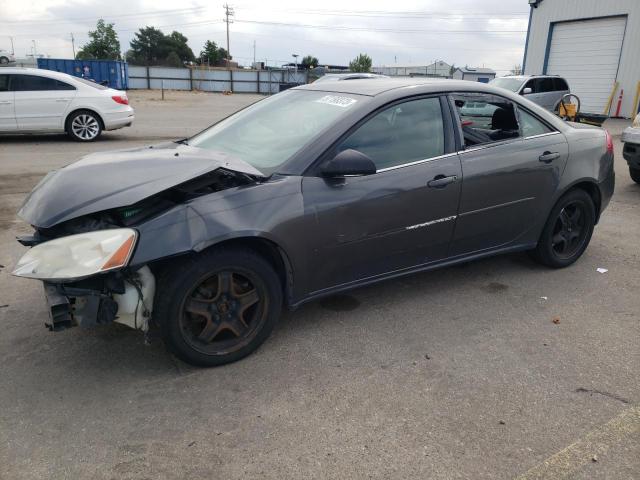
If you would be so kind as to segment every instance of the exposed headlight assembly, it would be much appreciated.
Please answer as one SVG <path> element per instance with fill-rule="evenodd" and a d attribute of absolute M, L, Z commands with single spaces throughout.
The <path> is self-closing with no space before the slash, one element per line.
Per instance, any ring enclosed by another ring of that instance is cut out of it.
<path fill-rule="evenodd" d="M 124 267 L 128 264 L 134 249 L 138 233 L 134 229 L 123 228 L 96 231 L 63 237 L 40 244 L 30 249 L 19 261 L 12 273 L 16 276 L 45 280 L 74 280 L 100 273 Z"/>

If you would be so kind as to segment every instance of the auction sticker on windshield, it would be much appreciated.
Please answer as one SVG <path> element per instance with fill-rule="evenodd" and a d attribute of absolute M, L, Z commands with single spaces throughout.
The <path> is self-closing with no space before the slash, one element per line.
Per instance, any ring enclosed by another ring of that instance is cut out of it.
<path fill-rule="evenodd" d="M 326 95 L 315 101 L 315 102 L 333 105 L 345 108 L 350 106 L 356 102 L 357 100 L 353 98 L 341 96 L 331 95 Z"/>

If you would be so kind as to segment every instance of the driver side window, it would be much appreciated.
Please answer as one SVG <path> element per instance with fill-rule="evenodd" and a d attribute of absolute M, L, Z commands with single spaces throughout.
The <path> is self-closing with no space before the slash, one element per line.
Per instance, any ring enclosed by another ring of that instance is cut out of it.
<path fill-rule="evenodd" d="M 362 125 L 339 145 L 336 153 L 349 149 L 360 151 L 372 159 L 378 170 L 401 165 L 442 155 L 445 149 L 443 118 L 439 98 L 435 97 L 409 101 L 391 106 L 376 114 Z"/>

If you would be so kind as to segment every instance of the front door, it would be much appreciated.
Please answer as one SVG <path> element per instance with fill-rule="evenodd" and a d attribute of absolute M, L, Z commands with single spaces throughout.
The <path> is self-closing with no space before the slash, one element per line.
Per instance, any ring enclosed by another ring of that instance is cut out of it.
<path fill-rule="evenodd" d="M 568 146 L 564 137 L 531 113 L 517 107 L 510 101 L 498 96 L 483 94 L 463 94 L 454 96 L 458 112 L 463 112 L 466 101 L 484 102 L 495 107 L 490 119 L 461 116 L 461 128 L 465 142 L 465 150 L 460 152 L 463 175 L 463 180 L 459 214 L 450 253 L 451 256 L 474 253 L 524 242 L 531 232 L 539 227 L 549 209 L 568 156 Z"/>
<path fill-rule="evenodd" d="M 15 94 L 15 111 L 18 129 L 28 131 L 52 130 L 61 131 L 64 127 L 64 121 L 67 110 L 76 93 L 75 87 L 55 79 L 34 75 L 12 75 L 11 88 Z"/>
<path fill-rule="evenodd" d="M 12 131 L 16 130 L 17 126 L 14 109 L 14 93 L 9 90 L 9 75 L 5 74 L 0 74 L 0 131 L 3 132 Z"/>
<path fill-rule="evenodd" d="M 316 221 L 312 242 L 309 246 L 311 254 L 311 269 L 314 273 L 310 289 L 314 292 L 439 260 L 446 256 L 455 223 L 459 200 L 461 171 L 459 159 L 445 148 L 445 126 L 439 97 L 430 97 L 412 100 L 390 106 L 371 117 L 332 150 L 331 155 L 347 149 L 357 150 L 369 156 L 376 163 L 377 173 L 372 175 L 337 179 L 326 179 L 319 176 L 308 176 L 303 179 L 303 192 L 305 209 Z"/>

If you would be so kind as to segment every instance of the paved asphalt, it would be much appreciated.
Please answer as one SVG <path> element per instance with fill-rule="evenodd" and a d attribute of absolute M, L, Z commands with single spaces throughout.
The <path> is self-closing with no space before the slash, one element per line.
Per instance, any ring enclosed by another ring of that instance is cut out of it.
<path fill-rule="evenodd" d="M 69 163 L 92 151 L 122 148 L 186 136 L 260 97 L 169 92 L 164 103 L 157 92 L 131 92 L 137 117 L 134 127 L 106 134 L 93 145 L 75 144 L 60 136 L 0 137 L 0 451 L 0 479 L 231 479 L 242 478 L 543 479 L 640 479 L 640 186 L 631 182 L 621 152 L 619 133 L 628 122 L 608 122 L 616 142 L 617 191 L 582 259 L 570 268 L 554 271 L 535 265 L 525 254 L 508 255 L 387 282 L 307 305 L 283 318 L 271 339 L 255 354 L 242 361 L 217 369 L 195 369 L 168 355 L 158 339 L 145 346 L 142 335 L 119 325 L 89 330 L 75 329 L 53 334 L 42 326 L 47 315 L 40 283 L 11 277 L 8 273 L 24 250 L 13 238 L 30 229 L 14 216 L 25 194 L 50 169 Z"/>

